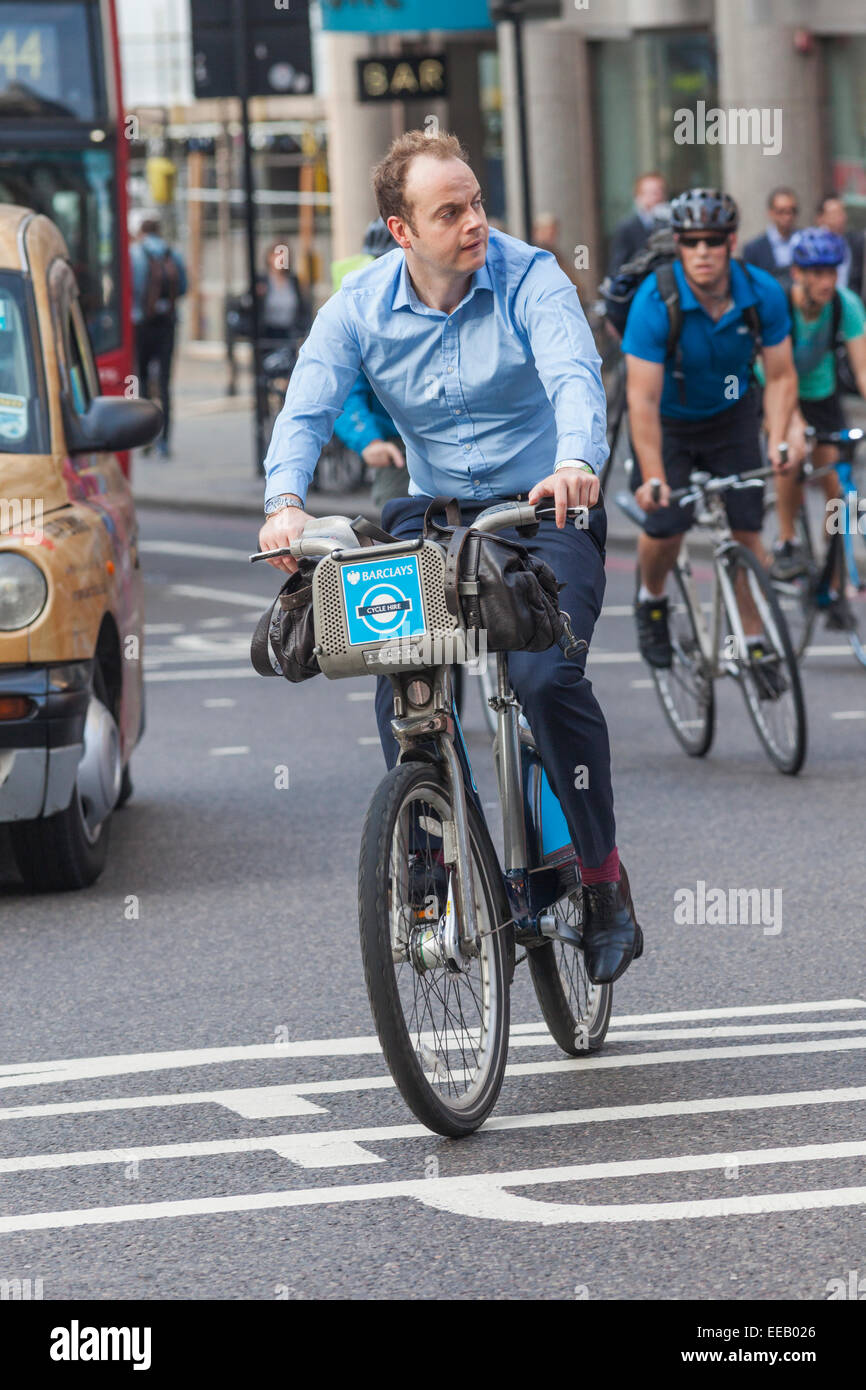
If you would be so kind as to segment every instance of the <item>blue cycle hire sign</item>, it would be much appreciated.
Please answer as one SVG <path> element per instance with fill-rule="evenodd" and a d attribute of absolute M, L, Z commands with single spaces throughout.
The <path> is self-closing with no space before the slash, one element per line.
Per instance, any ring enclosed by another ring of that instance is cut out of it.
<path fill-rule="evenodd" d="M 381 32 L 492 29 L 487 0 L 322 0 L 322 26 L 327 31 L 364 32 Z"/>
<path fill-rule="evenodd" d="M 355 646 L 382 640 L 402 639 L 422 634 L 426 631 L 422 603 L 418 556 L 413 555 L 372 562 L 343 564 L 340 571 L 343 597 L 347 619 L 349 644 Z"/>

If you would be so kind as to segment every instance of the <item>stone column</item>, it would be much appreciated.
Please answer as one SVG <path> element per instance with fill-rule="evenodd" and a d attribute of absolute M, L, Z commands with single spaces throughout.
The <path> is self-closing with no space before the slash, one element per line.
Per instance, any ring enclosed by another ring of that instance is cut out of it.
<path fill-rule="evenodd" d="M 781 144 L 778 154 L 764 154 L 761 144 L 723 144 L 722 149 L 723 184 L 741 206 L 741 242 L 760 232 L 766 224 L 766 199 L 771 187 L 782 184 L 792 186 L 798 194 L 804 224 L 813 219 L 813 205 L 822 190 L 820 61 L 817 44 L 811 53 L 799 53 L 794 45 L 795 22 L 783 23 L 784 12 L 755 0 L 716 0 L 715 27 L 719 66 L 719 105 L 723 110 L 753 108 L 766 112 L 767 132 L 778 131 L 781 110 Z"/>
<path fill-rule="evenodd" d="M 329 136 L 328 160 L 331 195 L 332 257 L 336 260 L 359 252 L 366 227 L 376 213 L 370 178 L 371 168 L 385 153 L 393 135 L 391 102 L 379 106 L 358 102 L 355 59 L 370 55 L 369 39 L 365 34 L 335 33 L 323 34 L 328 74 L 326 105 Z"/>

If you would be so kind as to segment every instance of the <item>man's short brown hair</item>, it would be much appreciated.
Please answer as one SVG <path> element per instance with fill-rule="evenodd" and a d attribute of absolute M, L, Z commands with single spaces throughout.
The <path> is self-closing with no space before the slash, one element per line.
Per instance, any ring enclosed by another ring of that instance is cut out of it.
<path fill-rule="evenodd" d="M 405 133 L 394 140 L 383 158 L 373 169 L 373 186 L 379 214 L 386 224 L 390 216 L 399 217 L 411 225 L 411 206 L 405 197 L 405 186 L 411 161 L 418 155 L 428 155 L 440 160 L 457 159 L 469 165 L 468 153 L 455 135 L 449 133 L 429 134 L 421 129 Z"/>

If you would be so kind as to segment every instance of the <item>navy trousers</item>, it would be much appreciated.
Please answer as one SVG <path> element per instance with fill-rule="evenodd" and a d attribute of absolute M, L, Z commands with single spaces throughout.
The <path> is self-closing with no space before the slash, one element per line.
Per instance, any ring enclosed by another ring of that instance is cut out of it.
<path fill-rule="evenodd" d="M 608 734 L 605 719 L 585 673 L 583 657 L 570 661 L 556 644 L 545 652 L 511 652 L 508 657 L 509 676 L 534 736 L 551 785 L 562 806 L 577 851 L 586 867 L 600 866 L 616 845 Z M 569 613 L 575 636 L 589 643 L 601 609 L 605 586 L 604 557 L 606 518 L 602 507 L 592 511 L 589 529 L 577 530 L 569 522 L 560 532 L 552 519 L 541 521 L 536 537 L 528 540 L 509 529 L 498 534 L 519 541 L 534 555 L 548 563 L 564 587 L 560 593 L 560 606 Z M 421 535 L 425 510 L 432 499 L 424 496 L 390 500 L 382 511 L 384 529 L 401 538 Z M 377 685 L 376 714 L 384 755 L 389 769 L 397 762 L 398 746 L 389 725 L 394 713 L 391 682 L 382 676 Z M 490 499 L 484 503 L 460 502 L 463 523 L 470 524 L 482 509 L 501 499 Z"/>

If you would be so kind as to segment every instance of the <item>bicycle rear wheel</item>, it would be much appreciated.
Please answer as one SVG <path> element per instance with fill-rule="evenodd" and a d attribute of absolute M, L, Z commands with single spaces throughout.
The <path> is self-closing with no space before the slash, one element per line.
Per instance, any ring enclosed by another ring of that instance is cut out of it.
<path fill-rule="evenodd" d="M 375 1024 L 389 1070 L 403 1098 L 420 1121 L 439 1134 L 457 1137 L 473 1132 L 487 1118 L 497 1099 L 506 1066 L 509 1025 L 509 987 L 513 963 L 513 930 L 501 872 L 485 825 L 471 801 L 467 806 L 480 952 L 457 969 L 446 960 L 441 946 L 447 899 L 457 892 L 456 865 L 443 862 L 443 825 L 454 820 L 450 791 L 440 769 L 424 762 L 397 765 L 383 780 L 373 797 L 362 833 L 359 872 L 359 909 L 361 944 L 366 983 Z"/>
<path fill-rule="evenodd" d="M 798 667 L 787 626 L 774 588 L 767 572 L 751 552 L 739 545 L 732 546 L 720 562 L 721 592 L 731 637 L 736 638 L 733 661 L 755 731 L 770 760 L 783 773 L 794 775 L 801 769 L 805 757 L 807 741 L 805 709 Z M 760 618 L 767 647 L 765 657 L 758 662 L 742 649 L 743 613 L 747 593 Z"/>
<path fill-rule="evenodd" d="M 527 960 L 535 992 L 547 1027 L 559 1047 L 571 1056 L 597 1051 L 602 1047 L 610 1020 L 613 992 L 612 984 L 593 985 L 586 972 L 582 951 L 560 940 L 550 940 L 527 948 Z M 579 928 L 582 924 L 582 894 L 579 888 L 555 906 L 553 911 L 570 926 Z"/>
<path fill-rule="evenodd" d="M 854 548 L 853 537 L 850 532 L 846 532 L 843 538 L 844 560 L 844 568 L 848 587 L 857 594 L 865 588 L 859 572 Z M 853 654 L 860 665 L 866 668 L 866 649 L 858 629 L 855 625 L 846 634 Z M 857 616 L 852 609 L 852 620 L 856 623 Z"/>
<path fill-rule="evenodd" d="M 650 668 L 666 720 L 684 751 L 694 757 L 704 756 L 711 746 L 714 734 L 715 712 L 713 681 L 707 669 L 698 634 L 697 619 L 692 606 L 692 600 L 679 567 L 675 566 L 673 573 L 673 588 L 669 595 L 669 628 L 673 654 L 671 668 Z"/>

